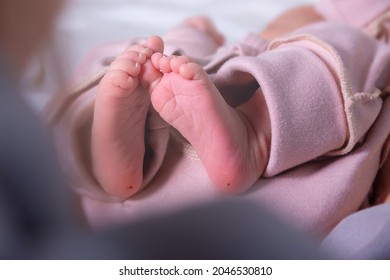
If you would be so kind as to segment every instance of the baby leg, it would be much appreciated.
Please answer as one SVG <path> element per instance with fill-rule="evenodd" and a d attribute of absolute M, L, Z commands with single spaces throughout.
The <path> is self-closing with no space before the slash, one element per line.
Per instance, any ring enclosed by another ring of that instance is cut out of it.
<path fill-rule="evenodd" d="M 246 190 L 254 184 L 264 171 L 268 158 L 269 129 L 267 125 L 263 126 L 258 125 L 264 123 L 260 120 L 257 125 L 252 123 L 255 113 L 259 119 L 259 111 L 263 110 L 263 114 L 267 114 L 265 104 L 261 98 L 261 94 L 256 94 L 245 108 L 234 109 L 227 104 L 216 87 L 209 79 L 206 72 L 197 63 L 192 63 L 188 57 L 165 57 L 160 53 L 155 53 L 152 57 L 152 64 L 164 74 L 151 89 L 151 100 L 152 104 L 161 117 L 179 131 L 193 146 L 205 167 L 211 179 L 216 186 L 229 193 L 238 193 Z"/>
<path fill-rule="evenodd" d="M 186 23 L 208 34 L 216 43 L 219 46 L 223 45 L 223 44 L 225 40 L 223 35 L 219 32 L 214 24 L 210 18 L 206 16 L 194 16 L 196 17 L 191 17 L 185 20 L 185 24 Z"/>
<path fill-rule="evenodd" d="M 307 6 L 302 6 L 293 8 L 288 10 L 284 12 L 268 24 L 260 33 L 262 37 L 268 40 L 272 40 L 278 37 L 285 35 L 298 29 L 313 23 L 322 21 L 325 19 L 315 10 L 314 6 L 309 5 Z"/>
<path fill-rule="evenodd" d="M 107 193 L 114 196 L 125 198 L 139 191 L 143 181 L 143 162 L 145 150 L 144 139 L 145 123 L 150 101 L 147 91 L 141 85 L 139 79 L 140 74 L 146 80 L 154 80 L 156 75 L 162 75 L 147 63 L 151 65 L 150 58 L 154 51 L 163 51 L 163 43 L 159 37 L 152 37 L 143 45 L 133 45 L 120 54 L 112 63 L 108 71 L 100 83 L 95 103 L 92 131 L 92 157 L 93 169 L 99 182 Z"/>

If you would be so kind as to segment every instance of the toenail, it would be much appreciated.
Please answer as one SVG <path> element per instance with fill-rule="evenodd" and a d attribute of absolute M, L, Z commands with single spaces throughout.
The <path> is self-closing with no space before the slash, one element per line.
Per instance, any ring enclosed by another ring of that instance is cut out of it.
<path fill-rule="evenodd" d="M 145 55 L 146 56 L 152 55 L 153 53 L 153 51 L 149 48 L 146 47 L 143 52 Z"/>

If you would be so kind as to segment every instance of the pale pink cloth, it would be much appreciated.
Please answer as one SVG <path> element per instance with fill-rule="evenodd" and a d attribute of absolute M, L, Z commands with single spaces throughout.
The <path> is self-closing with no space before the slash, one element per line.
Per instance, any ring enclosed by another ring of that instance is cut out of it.
<path fill-rule="evenodd" d="M 298 228 L 321 235 L 325 234 L 346 216 L 358 210 L 368 195 L 381 161 L 385 155 L 383 147 L 390 132 L 390 100 L 385 98 L 385 90 L 390 84 L 390 48 L 354 28 L 340 24 L 327 22 L 309 26 L 287 36 L 268 43 L 256 35 L 250 33 L 242 42 L 218 50 L 212 40 L 205 34 L 188 26 L 179 26 L 164 37 L 167 44 L 166 54 L 185 53 L 195 57 L 205 68 L 230 105 L 236 106 L 248 99 L 259 85 L 266 99 L 271 118 L 272 135 L 270 159 L 265 174 L 248 192 L 237 197 L 267 205 Z M 201 163 L 190 146 L 151 110 L 147 139 L 153 154 L 145 174 L 144 190 L 135 196 L 121 201 L 104 193 L 91 172 L 89 158 L 89 140 L 96 86 L 113 57 L 127 46 L 143 39 L 135 39 L 128 42 L 110 45 L 94 50 L 81 66 L 76 78 L 76 86 L 61 98 L 53 101 L 48 115 L 52 125 L 61 160 L 70 185 L 82 195 L 82 204 L 89 222 L 96 227 L 126 220 L 137 219 L 157 212 L 178 210 L 189 205 L 224 198 L 211 183 Z"/>
<path fill-rule="evenodd" d="M 390 0 L 323 0 L 318 3 L 316 7 L 318 12 L 328 19 L 338 22 L 345 23 L 357 28 L 362 29 L 369 26 L 369 24 L 377 19 L 386 11 L 390 9 Z"/>
<path fill-rule="evenodd" d="M 362 30 L 367 33 L 377 38 L 378 40 L 390 43 L 390 0 L 323 0 L 316 5 L 316 10 L 329 21 L 340 22 Z"/>

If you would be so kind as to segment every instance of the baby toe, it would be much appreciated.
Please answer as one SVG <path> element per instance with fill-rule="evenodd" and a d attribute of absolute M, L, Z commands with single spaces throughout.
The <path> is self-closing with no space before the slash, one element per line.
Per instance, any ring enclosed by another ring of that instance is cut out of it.
<path fill-rule="evenodd" d="M 149 37 L 145 44 L 145 46 L 146 46 L 152 50 L 154 52 L 163 52 L 164 48 L 164 43 L 161 37 L 157 36 L 153 36 Z"/>
<path fill-rule="evenodd" d="M 134 51 L 139 53 L 143 53 L 147 58 L 150 58 L 154 52 L 152 49 L 147 46 L 139 44 L 136 44 L 131 46 L 125 51 Z"/>
<path fill-rule="evenodd" d="M 203 68 L 199 65 L 200 64 L 189 62 L 191 63 L 185 63 L 180 66 L 179 70 L 179 74 L 184 78 L 188 80 L 192 80 L 190 79 L 196 80 L 207 79 L 207 75 Z"/>
<path fill-rule="evenodd" d="M 110 66 L 109 72 L 114 70 L 117 71 L 121 71 L 125 73 L 129 76 L 135 77 L 136 76 L 140 73 L 141 69 L 140 63 L 136 62 L 131 59 L 123 58 L 116 58 L 118 59 L 114 60 Z"/>
<path fill-rule="evenodd" d="M 145 53 L 133 50 L 128 49 L 119 55 L 116 59 L 116 60 L 121 59 L 128 59 L 142 64 L 146 61 L 146 57 Z"/>
<path fill-rule="evenodd" d="M 192 60 L 187 56 L 177 56 L 170 60 L 170 66 L 173 72 L 178 73 L 179 73 L 180 67 L 184 64 L 190 63 Z"/>
<path fill-rule="evenodd" d="M 123 90 L 127 92 L 128 91 L 134 90 L 137 84 L 137 82 L 133 77 L 126 74 L 125 72 L 117 70 L 109 71 L 106 75 L 107 79 L 109 79 L 112 85 L 116 88 Z"/>
<path fill-rule="evenodd" d="M 171 64 L 171 60 L 174 58 L 171 56 L 162 56 L 159 61 L 159 69 L 164 73 L 168 73 L 172 72 Z"/>

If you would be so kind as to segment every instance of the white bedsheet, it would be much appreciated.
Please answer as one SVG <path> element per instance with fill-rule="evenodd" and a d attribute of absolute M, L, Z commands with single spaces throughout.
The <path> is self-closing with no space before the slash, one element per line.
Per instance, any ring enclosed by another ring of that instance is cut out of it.
<path fill-rule="evenodd" d="M 280 13 L 293 6 L 314 3 L 318 0 L 243 0 L 239 1 L 225 0 L 120 0 L 68 0 L 68 3 L 59 19 L 53 39 L 47 47 L 32 60 L 31 66 L 26 74 L 26 84 L 29 100 L 39 111 L 49 98 L 64 87 L 82 58 L 95 46 L 115 41 L 119 41 L 138 36 L 147 36 L 155 34 L 161 35 L 188 16 L 203 14 L 210 16 L 215 22 L 219 30 L 225 35 L 227 44 L 241 39 L 246 33 L 259 31 L 271 20 Z"/>

